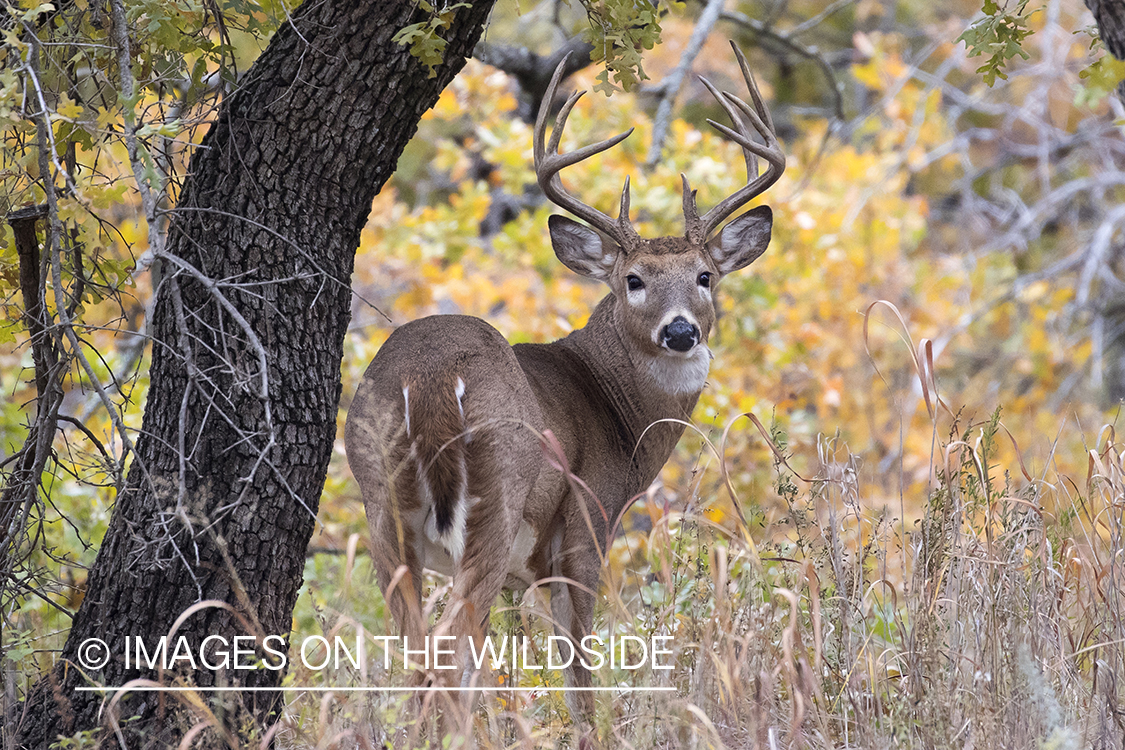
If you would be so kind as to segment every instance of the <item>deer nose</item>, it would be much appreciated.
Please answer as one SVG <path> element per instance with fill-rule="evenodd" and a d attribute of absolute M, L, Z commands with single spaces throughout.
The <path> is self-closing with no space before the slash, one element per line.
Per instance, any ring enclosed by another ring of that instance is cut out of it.
<path fill-rule="evenodd" d="M 700 333 L 699 329 L 682 316 L 678 316 L 662 330 L 662 340 L 667 347 L 678 352 L 686 352 L 693 348 L 698 342 Z"/>

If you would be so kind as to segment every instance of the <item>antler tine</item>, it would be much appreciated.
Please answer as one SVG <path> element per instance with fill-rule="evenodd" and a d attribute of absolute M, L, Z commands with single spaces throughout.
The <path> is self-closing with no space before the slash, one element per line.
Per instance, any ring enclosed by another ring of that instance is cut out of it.
<path fill-rule="evenodd" d="M 696 199 L 696 191 L 692 190 L 686 174 L 681 173 L 683 210 L 685 222 L 686 234 L 693 242 L 701 243 L 706 240 L 706 234 L 700 221 Z M 745 132 L 745 126 L 730 103 L 724 100 L 716 87 L 705 77 L 699 75 L 699 80 L 712 94 L 739 130 Z M 744 158 L 746 163 L 747 174 L 756 176 L 758 172 L 757 159 L 753 152 L 743 149 Z M 709 119 L 707 121 L 714 126 L 715 122 Z"/>
<path fill-rule="evenodd" d="M 546 149 L 543 144 L 543 138 L 545 131 L 547 114 L 554 97 L 566 63 L 571 53 L 567 53 L 556 68 L 542 100 L 540 106 L 533 132 L 533 146 L 534 162 L 537 169 L 545 155 Z M 552 140 L 557 149 L 557 141 Z"/>
<path fill-rule="evenodd" d="M 699 79 L 715 98 L 731 120 L 740 133 L 746 140 L 750 139 L 749 134 L 746 130 L 744 124 L 734 108 L 712 83 L 702 75 Z M 757 176 L 758 172 L 757 158 L 754 151 L 743 150 L 748 175 Z M 706 121 L 721 132 L 724 127 L 709 119 Z"/>
<path fill-rule="evenodd" d="M 620 203 L 619 214 L 617 220 L 618 224 L 629 224 L 629 218 L 630 202 L 631 198 L 630 193 L 630 177 L 626 176 L 621 196 Z"/>
<path fill-rule="evenodd" d="M 744 78 L 746 82 L 755 107 L 771 133 L 774 131 L 774 127 L 771 114 L 763 101 L 755 80 L 744 55 L 734 42 L 730 42 L 733 51 L 734 51 Z"/>
<path fill-rule="evenodd" d="M 699 218 L 696 203 L 696 192 L 691 188 L 687 175 L 681 172 L 683 212 L 685 217 L 686 233 L 691 240 L 701 242 L 705 241 L 706 237 L 696 240 L 694 236 L 699 227 Z"/>
<path fill-rule="evenodd" d="M 747 168 L 747 185 L 726 198 L 701 217 L 698 213 L 693 192 L 689 197 L 687 180 L 684 176 L 684 213 L 688 238 L 694 242 L 705 242 L 709 234 L 732 213 L 763 192 L 778 180 L 785 169 L 785 156 L 777 140 L 771 115 L 763 100 L 744 56 L 732 41 L 732 45 L 754 106 L 726 92 L 720 93 L 707 79 L 701 79 L 731 119 L 734 129 L 712 120 L 707 120 L 716 130 L 742 147 Z M 736 109 L 742 112 L 766 143 L 760 144 L 754 140 Z M 758 156 L 767 161 L 767 169 L 762 175 L 758 174 Z"/>
<path fill-rule="evenodd" d="M 722 97 L 732 103 L 745 114 L 765 141 L 768 147 L 772 147 L 776 145 L 776 138 L 771 126 L 764 122 L 759 115 L 750 105 L 728 93 L 724 92 Z M 748 137 L 748 133 L 741 127 L 737 130 L 743 135 Z"/>
<path fill-rule="evenodd" d="M 755 167 L 757 161 L 751 162 L 751 157 L 757 155 L 767 160 L 771 159 L 778 150 L 775 141 L 764 146 L 750 139 L 749 134 L 742 128 L 737 132 L 718 122 L 708 119 L 708 123 L 722 134 L 743 148 L 749 166 L 752 162 Z M 752 178 L 757 176 L 757 169 L 748 170 L 748 175 Z"/>
<path fill-rule="evenodd" d="M 542 100 L 533 133 L 533 152 L 537 180 L 546 197 L 558 206 L 591 224 L 595 228 L 607 235 L 627 252 L 634 247 L 639 238 L 628 217 L 629 201 L 629 182 L 627 178 L 621 200 L 621 212 L 617 220 L 584 203 L 567 193 L 561 182 L 560 170 L 613 147 L 632 134 L 633 128 L 606 140 L 585 146 L 565 155 L 557 152 L 569 114 L 584 91 L 572 94 L 558 114 L 549 142 L 544 146 L 547 112 L 554 97 L 570 53 L 558 65 Z"/>
<path fill-rule="evenodd" d="M 626 132 L 597 143 L 587 145 L 567 154 L 558 154 L 558 148 L 560 140 L 570 113 L 574 105 L 586 92 L 580 91 L 571 95 L 557 116 L 555 126 L 547 146 L 547 157 L 555 163 L 559 169 L 575 164 L 597 153 L 604 151 L 621 142 L 633 132 L 632 128 Z"/>

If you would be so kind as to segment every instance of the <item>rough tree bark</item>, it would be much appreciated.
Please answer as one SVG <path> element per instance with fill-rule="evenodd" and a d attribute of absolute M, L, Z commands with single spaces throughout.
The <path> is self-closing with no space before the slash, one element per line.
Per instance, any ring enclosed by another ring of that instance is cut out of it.
<path fill-rule="evenodd" d="M 23 747 L 41 748 L 63 735 L 98 726 L 102 694 L 74 691 L 86 682 L 76 667 L 79 645 L 93 637 L 109 643 L 114 659 L 88 676 L 103 685 L 117 685 L 151 674 L 124 667 L 124 637 L 144 636 L 150 649 L 184 610 L 205 599 L 226 602 L 232 609 L 202 607 L 179 628 L 196 650 L 205 635 L 288 634 L 336 428 L 343 338 L 348 320 L 354 254 L 374 196 L 392 173 L 405 143 L 476 44 L 494 0 L 475 0 L 446 31 L 446 61 L 434 77 L 390 37 L 405 25 L 424 20 L 411 0 L 328 0 L 303 4 L 275 36 L 236 94 L 229 97 L 191 163 L 190 175 L 172 220 L 151 329 L 154 342 L 149 396 L 133 463 L 57 668 L 34 688 L 16 721 Z M 146 746 L 178 731 L 172 701 L 152 693 L 130 698 L 119 714 L 142 718 L 126 725 Z M 284 672 L 263 670 L 189 671 L 185 676 L 198 685 L 276 686 Z M 270 714 L 272 699 L 246 706 L 260 719 Z"/>
<path fill-rule="evenodd" d="M 1109 52 L 1118 59 L 1125 59 L 1125 4 L 1118 0 L 1085 0 L 1085 3 L 1094 16 L 1099 29 L 1099 34 Z"/>

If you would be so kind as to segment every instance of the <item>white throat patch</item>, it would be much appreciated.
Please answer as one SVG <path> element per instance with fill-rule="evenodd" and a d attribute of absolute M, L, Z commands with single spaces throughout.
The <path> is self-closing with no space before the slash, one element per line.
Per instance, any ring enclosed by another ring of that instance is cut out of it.
<path fill-rule="evenodd" d="M 648 375 L 658 388 L 668 394 L 676 396 L 702 391 L 709 372 L 710 362 L 713 356 L 707 345 L 699 344 L 686 356 L 667 353 L 649 360 Z"/>

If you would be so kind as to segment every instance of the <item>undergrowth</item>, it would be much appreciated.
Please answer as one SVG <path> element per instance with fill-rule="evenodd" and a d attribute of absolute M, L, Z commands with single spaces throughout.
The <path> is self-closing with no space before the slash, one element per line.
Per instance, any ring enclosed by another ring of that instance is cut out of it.
<path fill-rule="evenodd" d="M 715 508 L 731 501 L 720 480 L 710 494 L 702 470 L 676 509 L 661 506 L 662 491 L 656 487 L 635 507 L 612 549 L 596 626 L 600 635 L 668 636 L 670 670 L 600 670 L 598 684 L 614 688 L 671 687 L 671 692 L 606 692 L 598 695 L 597 733 L 605 747 L 714 748 L 1120 748 L 1125 734 L 1120 676 L 1125 675 L 1121 540 L 1125 494 L 1122 450 L 1107 427 L 1090 453 L 1085 483 L 996 465 L 997 443 L 1005 438 L 998 411 L 982 423 L 956 419 L 945 440 L 935 442 L 931 487 L 923 516 L 905 524 L 884 502 L 865 497 L 860 460 L 836 439 L 819 441 L 815 474 L 805 481 L 791 467 L 783 433 L 773 429 L 775 487 L 784 510 L 770 519 L 748 507 L 748 525 L 716 522 Z M 447 696 L 412 697 L 410 693 L 308 693 L 291 691 L 277 727 L 244 729 L 256 744 L 284 747 L 456 747 L 456 738 L 436 739 L 431 718 Z M 346 662 L 339 671 L 292 668 L 285 683 L 297 687 L 406 685 L 403 674 L 385 670 L 374 632 L 394 633 L 370 576 L 369 564 L 353 542 L 345 555 L 318 557 L 310 566 L 311 595 L 302 597 L 294 643 L 309 634 L 367 639 L 368 657 L 358 670 Z M 459 724 L 483 748 L 584 747 L 568 717 L 557 673 L 508 666 L 487 678 L 491 685 L 541 689 L 491 692 Z M 550 628 L 545 594 L 508 595 L 493 611 L 493 636 L 531 637 L 531 662 L 542 665 Z M 432 616 L 439 610 L 448 582 L 433 578 L 426 599 Z"/>
<path fill-rule="evenodd" d="M 838 438 L 820 438 L 814 454 L 793 456 L 783 429 L 749 418 L 773 456 L 771 509 L 737 495 L 727 467 L 751 458 L 723 455 L 730 424 L 717 444 L 705 437 L 688 485 L 677 492 L 656 485 L 633 506 L 608 553 L 595 629 L 601 639 L 663 637 L 667 654 L 636 669 L 595 669 L 595 685 L 614 689 L 597 694 L 596 735 L 605 747 L 670 748 L 1111 748 L 1125 743 L 1123 570 L 1122 535 L 1125 525 L 1125 451 L 1108 425 L 1088 450 L 1088 475 L 1079 482 L 1045 468 L 1032 475 L 997 412 L 980 421 L 949 413 L 943 438 L 935 430 L 926 498 L 885 497 L 886 477 L 865 487 L 863 462 Z M 268 726 L 223 727 L 223 705 L 210 694 L 177 693 L 186 712 L 178 745 L 308 748 L 454 748 L 470 738 L 481 748 L 587 748 L 563 701 L 561 671 L 531 668 L 550 658 L 552 630 L 545 587 L 508 595 L 492 609 L 492 637 L 528 639 L 523 665 L 509 661 L 483 676 L 481 684 L 493 688 L 466 713 L 450 694 L 384 690 L 410 684 L 395 655 L 388 666 L 380 635 L 395 632 L 356 534 L 342 551 L 310 557 L 290 644 L 315 636 L 366 646 L 364 658 L 315 669 L 304 666 L 292 645 L 279 719 Z M 431 576 L 424 598 L 428 617 L 440 616 L 450 582 Z M 90 747 L 105 735 L 88 733 L 59 741 L 58 748 Z M 442 738 L 435 727 L 439 707 L 455 730 Z M 1000 464 L 1000 444 L 1015 447 L 1014 466 Z M 931 416 L 944 406 L 921 382 Z M 120 695 L 106 705 L 111 718 Z M 625 652 L 636 660 L 636 639 Z"/>

